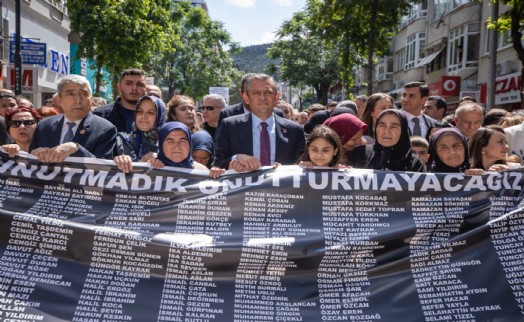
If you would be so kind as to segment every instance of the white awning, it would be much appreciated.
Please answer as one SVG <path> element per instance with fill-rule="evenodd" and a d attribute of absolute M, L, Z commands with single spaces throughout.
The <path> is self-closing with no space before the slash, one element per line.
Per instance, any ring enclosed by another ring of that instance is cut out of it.
<path fill-rule="evenodd" d="M 418 63 L 416 67 L 422 67 L 432 62 L 441 52 L 444 48 L 441 48 L 441 49 L 429 55 L 424 58 Z"/>

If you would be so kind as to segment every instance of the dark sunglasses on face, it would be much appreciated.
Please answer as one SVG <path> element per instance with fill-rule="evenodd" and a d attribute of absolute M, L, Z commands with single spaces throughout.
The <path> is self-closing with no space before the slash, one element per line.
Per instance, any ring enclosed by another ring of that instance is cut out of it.
<path fill-rule="evenodd" d="M 215 109 L 215 107 L 213 106 L 202 106 L 200 110 L 202 111 L 206 110 L 211 111 Z"/>
<path fill-rule="evenodd" d="M 22 124 L 26 127 L 31 127 L 37 124 L 37 121 L 35 120 L 13 120 L 11 121 L 10 122 L 10 127 L 17 128 L 19 128 Z"/>

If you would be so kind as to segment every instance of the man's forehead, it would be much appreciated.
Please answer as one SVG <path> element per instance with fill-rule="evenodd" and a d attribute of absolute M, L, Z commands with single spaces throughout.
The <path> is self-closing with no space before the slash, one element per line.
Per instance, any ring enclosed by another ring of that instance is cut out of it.
<path fill-rule="evenodd" d="M 84 90 L 88 91 L 88 86 L 85 84 L 79 85 L 81 84 L 70 83 L 66 83 L 64 86 L 64 91 L 79 90 Z"/>
<path fill-rule="evenodd" d="M 255 87 L 257 87 L 257 89 L 264 89 L 269 88 L 267 89 L 272 89 L 272 85 L 271 81 L 267 80 L 252 80 L 250 84 L 250 89 L 252 89 Z"/>
<path fill-rule="evenodd" d="M 140 81 L 145 82 L 145 77 L 140 75 L 125 75 L 121 80 L 122 82 L 129 81 L 139 82 Z"/>

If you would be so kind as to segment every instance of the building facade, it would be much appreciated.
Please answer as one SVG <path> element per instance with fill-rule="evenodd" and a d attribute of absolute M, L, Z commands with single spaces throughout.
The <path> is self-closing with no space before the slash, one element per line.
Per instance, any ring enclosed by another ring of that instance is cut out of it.
<path fill-rule="evenodd" d="M 393 96 L 398 105 L 402 96 L 402 88 L 405 83 L 412 81 L 422 81 L 429 85 L 431 95 L 443 96 L 448 102 L 448 114 L 453 112 L 462 96 L 472 96 L 485 105 L 487 101 L 487 85 L 491 58 L 489 55 L 490 33 L 486 22 L 491 15 L 492 3 L 487 1 L 480 2 L 471 0 L 428 0 L 412 7 L 407 16 L 403 18 L 398 32 L 392 41 L 391 56 L 380 58 L 374 70 L 373 92 L 386 92 Z M 486 108 L 498 107 L 512 110 L 521 108 L 520 97 L 520 76 L 521 64 L 512 46 L 509 33 L 499 34 L 497 42 L 497 61 L 495 106 Z M 501 5 L 499 11 L 503 12 L 508 9 Z"/>
<path fill-rule="evenodd" d="M 45 0 L 27 0 L 21 1 L 21 19 L 20 23 L 21 29 L 23 61 L 22 93 L 32 101 L 35 107 L 40 107 L 45 99 L 50 98 L 56 91 L 56 85 L 59 78 L 70 73 L 70 45 L 67 38 L 70 28 L 70 24 L 65 3 L 61 1 Z M 14 62 L 13 57 L 16 25 L 15 0 L 1 2 L 2 7 L 1 42 L 0 58 L 2 65 L 2 77 L 3 87 L 14 89 Z M 30 54 L 24 57 L 25 52 Z"/>

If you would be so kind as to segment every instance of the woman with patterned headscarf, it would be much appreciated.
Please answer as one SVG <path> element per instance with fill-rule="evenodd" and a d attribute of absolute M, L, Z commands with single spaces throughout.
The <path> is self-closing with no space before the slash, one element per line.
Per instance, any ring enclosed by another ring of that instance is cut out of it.
<path fill-rule="evenodd" d="M 158 129 L 165 123 L 166 117 L 166 108 L 163 102 L 157 97 L 147 95 L 142 97 L 137 101 L 134 120 L 131 133 L 117 133 L 116 156 L 113 160 L 121 170 L 128 173 L 132 167 L 132 162 L 146 162 L 155 158 L 158 151 Z"/>

